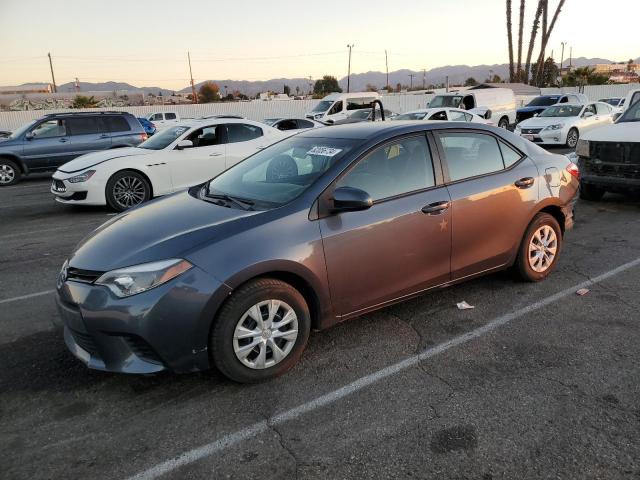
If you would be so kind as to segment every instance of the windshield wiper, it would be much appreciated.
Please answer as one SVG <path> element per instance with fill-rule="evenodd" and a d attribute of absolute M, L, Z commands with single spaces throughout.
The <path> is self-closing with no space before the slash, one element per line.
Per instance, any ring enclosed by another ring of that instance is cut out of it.
<path fill-rule="evenodd" d="M 246 210 L 254 210 L 252 206 L 256 203 L 249 200 L 237 198 L 226 194 L 221 194 L 211 193 L 206 190 L 205 197 L 213 199 L 222 200 L 228 203 L 233 203 L 240 207 L 241 209 Z"/>

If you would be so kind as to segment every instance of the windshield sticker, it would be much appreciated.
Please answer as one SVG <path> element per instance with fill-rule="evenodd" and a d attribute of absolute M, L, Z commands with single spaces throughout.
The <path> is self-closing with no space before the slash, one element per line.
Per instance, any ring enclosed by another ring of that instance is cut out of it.
<path fill-rule="evenodd" d="M 327 147 L 316 146 L 307 152 L 307 155 L 316 155 L 323 156 L 332 157 L 336 155 L 342 151 L 342 149 Z"/>

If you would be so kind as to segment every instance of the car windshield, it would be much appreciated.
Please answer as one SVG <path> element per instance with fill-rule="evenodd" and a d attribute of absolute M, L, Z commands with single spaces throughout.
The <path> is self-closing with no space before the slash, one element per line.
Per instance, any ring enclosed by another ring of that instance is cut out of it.
<path fill-rule="evenodd" d="M 628 108 L 625 112 L 619 119 L 616 123 L 631 122 L 636 122 L 640 121 L 640 101 L 636 101 L 632 106 Z"/>
<path fill-rule="evenodd" d="M 350 115 L 350 118 L 359 119 L 366 119 L 370 117 L 371 111 L 370 109 L 361 109 L 363 110 L 358 110 L 354 112 Z"/>
<path fill-rule="evenodd" d="M 224 172 L 208 183 L 208 195 L 223 195 L 250 202 L 258 208 L 273 208 L 286 204 L 304 192 L 331 166 L 361 142 L 361 140 L 306 137 L 295 136 L 284 140 L 257 153 Z"/>
<path fill-rule="evenodd" d="M 168 146 L 190 128 L 186 126 L 178 126 L 176 127 L 172 127 L 155 134 L 147 140 L 146 140 L 137 147 L 154 150 L 162 150 Z"/>
<path fill-rule="evenodd" d="M 618 106 L 620 102 L 620 99 L 618 98 L 612 98 L 608 99 L 599 100 L 601 101 L 609 104 L 613 106 Z"/>
<path fill-rule="evenodd" d="M 39 120 L 35 120 L 19 128 L 13 132 L 11 134 L 8 138 L 9 139 L 15 139 L 19 137 L 32 128 Z"/>
<path fill-rule="evenodd" d="M 426 112 L 408 112 L 410 113 L 400 114 L 393 118 L 393 120 L 420 120 L 424 119 L 427 114 Z"/>
<path fill-rule="evenodd" d="M 556 104 L 559 100 L 561 98 L 557 96 L 549 97 L 542 96 L 534 98 L 531 102 L 530 102 L 526 105 L 529 106 L 548 106 Z"/>
<path fill-rule="evenodd" d="M 548 108 L 541 113 L 538 117 L 574 117 L 579 115 L 583 107 L 579 105 L 557 105 Z"/>
<path fill-rule="evenodd" d="M 333 101 L 322 100 L 313 108 L 311 112 L 319 113 L 320 112 L 325 112 L 330 108 L 333 103 Z"/>
<path fill-rule="evenodd" d="M 458 108 L 463 98 L 462 96 L 439 95 L 435 97 L 431 101 L 428 106 L 431 108 L 436 108 L 449 107 Z"/>
<path fill-rule="evenodd" d="M 270 126 L 271 126 L 279 120 L 281 119 L 277 118 L 267 118 L 269 119 L 264 119 L 263 122 L 264 123 Z"/>

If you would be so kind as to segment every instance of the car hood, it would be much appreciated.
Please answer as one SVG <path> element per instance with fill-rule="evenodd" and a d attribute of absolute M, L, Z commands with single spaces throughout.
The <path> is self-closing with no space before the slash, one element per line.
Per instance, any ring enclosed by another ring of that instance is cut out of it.
<path fill-rule="evenodd" d="M 549 107 L 543 106 L 527 106 L 517 109 L 517 112 L 527 113 L 530 112 L 539 112 L 544 111 L 544 110 Z"/>
<path fill-rule="evenodd" d="M 84 170 L 109 160 L 130 156 L 147 155 L 156 152 L 155 150 L 133 147 L 124 147 L 126 148 L 121 148 L 98 151 L 86 154 L 79 157 L 66 163 L 58 169 L 60 172 L 67 173 L 73 173 Z"/>
<path fill-rule="evenodd" d="M 562 123 L 566 125 L 572 124 L 576 121 L 578 117 L 533 117 L 522 122 L 518 124 L 522 128 L 528 128 L 543 127 L 556 124 Z"/>
<path fill-rule="evenodd" d="M 243 219 L 264 213 L 260 211 L 248 211 L 224 207 L 195 198 L 186 190 L 120 214 L 98 228 L 81 241 L 69 259 L 69 264 L 75 268 L 96 271 L 105 271 L 148 262 L 181 257 L 188 251 L 205 242 L 210 242 L 229 233 L 229 228 Z"/>
<path fill-rule="evenodd" d="M 622 123 L 610 124 L 597 128 L 585 133 L 582 137 L 584 140 L 610 142 L 640 142 L 640 122 L 620 122 Z"/>

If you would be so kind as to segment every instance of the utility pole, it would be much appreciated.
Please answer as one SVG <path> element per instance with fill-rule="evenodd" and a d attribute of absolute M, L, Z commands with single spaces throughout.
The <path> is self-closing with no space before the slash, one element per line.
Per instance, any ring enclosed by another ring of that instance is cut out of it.
<path fill-rule="evenodd" d="M 80 85 L 78 77 L 75 77 L 75 81 L 74 86 L 76 93 L 80 91 Z"/>
<path fill-rule="evenodd" d="M 386 87 L 388 87 L 390 86 L 389 81 L 389 77 L 388 62 L 388 58 L 387 51 L 385 48 L 385 55 L 386 73 Z"/>
<path fill-rule="evenodd" d="M 411 74 L 407 75 L 410 77 L 410 90 L 412 89 L 413 85 L 413 79 L 415 76 L 415 74 Z"/>
<path fill-rule="evenodd" d="M 350 91 L 350 77 L 351 57 L 352 49 L 354 46 L 354 44 L 348 44 L 347 47 L 349 50 L 348 70 L 347 83 L 347 93 L 351 92 Z"/>
<path fill-rule="evenodd" d="M 426 69 L 423 69 L 423 74 L 422 89 L 425 90 L 426 88 Z"/>
<path fill-rule="evenodd" d="M 313 80 L 312 76 L 309 76 L 309 95 L 313 95 Z"/>
<path fill-rule="evenodd" d="M 450 92 L 449 91 L 449 77 L 447 74 L 446 79 L 446 93 Z"/>
<path fill-rule="evenodd" d="M 57 87 L 54 74 L 52 63 L 51 55 L 52 54 L 48 53 L 48 57 L 50 65 L 51 74 L 52 78 L 53 90 L 54 93 L 57 93 Z"/>
<path fill-rule="evenodd" d="M 190 56 L 190 52 L 188 52 L 188 60 L 190 75 L 190 81 L 192 89 L 192 103 L 198 103 L 197 93 L 196 92 L 193 78 L 192 71 Z"/>
<path fill-rule="evenodd" d="M 572 46 L 570 47 L 569 62 L 569 71 L 571 71 L 572 65 Z"/>
<path fill-rule="evenodd" d="M 560 72 L 560 75 L 562 75 L 563 68 L 564 54 L 565 44 L 566 46 L 567 42 L 561 42 L 562 47 L 561 52 Z"/>

